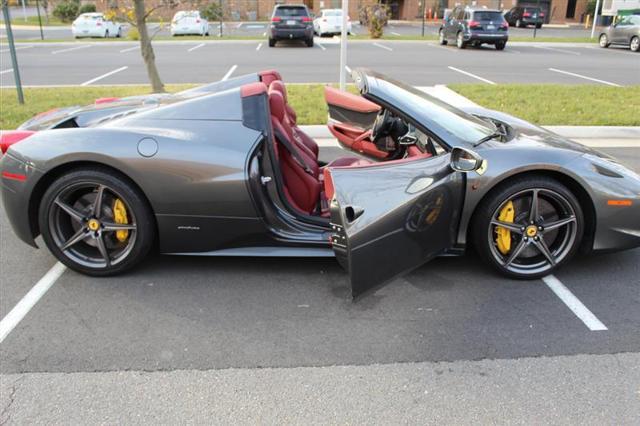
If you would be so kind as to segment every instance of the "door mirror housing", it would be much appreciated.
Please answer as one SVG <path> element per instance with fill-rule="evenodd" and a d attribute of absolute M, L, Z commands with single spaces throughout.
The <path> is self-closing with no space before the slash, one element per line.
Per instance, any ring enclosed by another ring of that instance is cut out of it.
<path fill-rule="evenodd" d="M 480 169 L 485 167 L 485 163 L 484 159 L 474 152 L 464 148 L 458 147 L 454 147 L 451 152 L 450 166 L 454 171 L 465 172 L 477 171 Z"/>

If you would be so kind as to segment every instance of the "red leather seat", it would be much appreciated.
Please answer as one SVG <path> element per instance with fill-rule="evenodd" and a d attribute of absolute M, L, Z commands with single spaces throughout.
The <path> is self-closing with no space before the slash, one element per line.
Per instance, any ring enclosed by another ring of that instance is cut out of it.
<path fill-rule="evenodd" d="M 320 201 L 321 185 L 319 178 L 319 168 L 315 159 L 309 157 L 309 153 L 299 147 L 291 138 L 285 110 L 284 98 L 278 91 L 269 91 L 269 102 L 271 118 L 273 128 L 278 130 L 279 134 L 287 138 L 290 146 L 296 150 L 297 160 L 284 145 L 276 140 L 274 142 L 275 150 L 284 183 L 284 189 L 285 195 L 292 206 L 303 213 L 310 214 L 317 210 Z M 298 158 L 304 161 L 304 165 L 299 164 Z"/>

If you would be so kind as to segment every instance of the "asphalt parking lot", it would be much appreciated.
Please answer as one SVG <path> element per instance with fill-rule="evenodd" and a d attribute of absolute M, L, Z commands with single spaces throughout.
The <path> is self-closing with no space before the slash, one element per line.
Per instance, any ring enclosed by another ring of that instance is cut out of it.
<path fill-rule="evenodd" d="M 382 41 L 351 41 L 348 47 L 348 66 L 370 67 L 413 85 L 422 86 L 453 83 L 539 83 L 627 85 L 640 84 L 640 59 L 637 54 L 620 48 L 601 49 L 595 45 L 550 43 L 510 43 L 502 53 L 490 46 L 460 50 L 451 46 L 441 46 L 434 42 Z M 338 82 L 339 40 L 331 38 L 317 39 L 314 48 L 308 48 L 296 43 L 281 43 L 275 48 L 269 48 L 264 41 L 207 41 L 157 42 L 154 46 L 160 73 L 165 83 L 206 83 L 228 76 L 254 72 L 261 69 L 278 68 L 287 83 Z M 146 84 L 147 76 L 139 51 L 139 44 L 134 42 L 107 42 L 93 43 L 84 41 L 65 44 L 20 44 L 18 54 L 23 85 L 45 85 Z M 4 43 L 1 52 L 0 86 L 14 86 L 8 49 Z"/>
<path fill-rule="evenodd" d="M 121 277 L 94 279 L 67 270 L 0 345 L 1 373 L 49 372 L 140 371 L 266 367 L 283 367 L 380 364 L 403 362 L 474 360 L 584 354 L 612 354 L 640 350 L 640 249 L 613 254 L 577 258 L 555 275 L 607 329 L 592 332 L 542 280 L 523 282 L 502 278 L 481 264 L 472 253 L 460 258 L 439 258 L 355 303 L 350 302 L 347 275 L 333 259 L 254 259 L 153 256 L 140 267 Z M 46 250 L 34 250 L 15 239 L 3 214 L 0 220 L 1 259 L 0 318 L 4 316 L 56 262 Z M 640 170 L 640 154 L 636 148 L 605 149 L 636 170 Z M 323 148 L 323 158 L 339 155 L 340 148 Z"/>

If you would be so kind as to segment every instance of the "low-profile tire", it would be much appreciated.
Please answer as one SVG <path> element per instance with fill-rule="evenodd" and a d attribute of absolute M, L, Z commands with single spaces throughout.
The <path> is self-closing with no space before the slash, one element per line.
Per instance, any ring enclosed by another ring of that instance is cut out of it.
<path fill-rule="evenodd" d="M 314 45 L 314 41 L 313 37 L 306 39 L 305 42 L 307 47 L 313 47 Z"/>
<path fill-rule="evenodd" d="M 109 276 L 121 273 L 135 266 L 146 257 L 153 245 L 156 235 L 154 217 L 146 199 L 139 189 L 126 178 L 108 168 L 81 168 L 69 172 L 56 179 L 49 187 L 43 196 L 38 215 L 40 231 L 48 248 L 57 259 L 73 270 L 92 276 Z"/>
<path fill-rule="evenodd" d="M 276 43 L 276 40 L 271 38 L 269 38 L 268 43 L 269 47 L 275 47 Z"/>
<path fill-rule="evenodd" d="M 599 38 L 599 46 L 602 48 L 607 48 L 609 47 L 611 43 L 609 42 L 608 37 L 606 34 L 601 34 Z"/>
<path fill-rule="evenodd" d="M 633 36 L 630 42 L 630 50 L 633 52 L 639 52 L 640 50 L 640 38 L 637 36 Z"/>
<path fill-rule="evenodd" d="M 447 45 L 447 41 L 448 42 L 444 34 L 444 30 L 442 29 L 440 29 L 439 32 L 439 41 L 440 45 Z"/>
<path fill-rule="evenodd" d="M 456 38 L 456 46 L 460 49 L 465 49 L 467 45 L 467 44 L 464 40 L 464 35 L 461 31 L 457 33 Z"/>
<path fill-rule="evenodd" d="M 506 46 L 506 42 L 504 41 L 499 41 L 495 43 L 495 46 L 496 50 L 500 51 L 504 50 Z"/>
<path fill-rule="evenodd" d="M 474 215 L 472 226 L 472 240 L 475 248 L 482 259 L 505 276 L 521 279 L 534 279 L 546 276 L 571 259 L 578 249 L 582 240 L 584 225 L 584 218 L 579 202 L 571 191 L 556 180 L 542 176 L 525 176 L 506 181 L 492 190 L 479 205 Z M 513 208 L 513 220 L 508 220 L 508 215 L 499 220 L 500 213 L 509 208 Z M 507 247 L 503 239 L 498 243 L 500 237 L 499 232 L 509 242 Z M 535 211 L 531 207 L 533 199 L 537 200 Z"/>

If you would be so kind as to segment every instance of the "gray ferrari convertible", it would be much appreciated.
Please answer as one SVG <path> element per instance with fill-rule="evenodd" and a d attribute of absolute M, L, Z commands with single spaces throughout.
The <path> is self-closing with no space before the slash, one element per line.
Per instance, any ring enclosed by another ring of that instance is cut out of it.
<path fill-rule="evenodd" d="M 443 254 L 461 254 L 471 245 L 485 261 L 507 276 L 528 279 L 550 274 L 578 252 L 621 250 L 640 246 L 640 176 L 609 157 L 509 115 L 482 108 L 459 110 L 414 88 L 368 70 L 359 69 L 351 73 L 361 96 L 325 87 L 330 131 L 349 154 L 327 164 L 318 160 L 319 147 L 296 123 L 296 113 L 287 102 L 287 91 L 278 72 L 268 70 L 170 95 L 99 99 L 94 105 L 54 110 L 36 116 L 15 131 L 5 132 L 0 141 L 4 155 L 0 164 L 4 208 L 18 238 L 35 247 L 38 234 L 60 261 L 76 271 L 95 276 L 119 274 L 140 262 L 153 249 L 166 254 L 213 256 L 277 256 L 304 257 L 335 256 L 350 274 L 354 297 Z"/>

